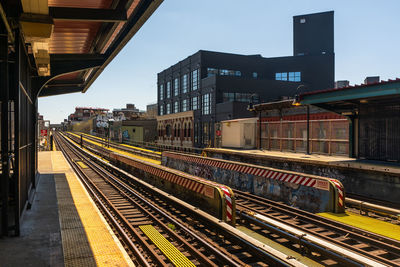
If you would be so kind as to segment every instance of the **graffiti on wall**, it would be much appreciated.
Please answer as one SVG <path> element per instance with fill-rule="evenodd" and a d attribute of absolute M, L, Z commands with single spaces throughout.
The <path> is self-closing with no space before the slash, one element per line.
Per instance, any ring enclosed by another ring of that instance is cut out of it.
<path fill-rule="evenodd" d="M 291 206 L 300 208 L 315 213 L 320 212 L 329 211 L 329 202 L 330 198 L 329 191 L 323 190 L 313 187 L 280 181 L 281 180 L 271 179 L 237 171 L 220 168 L 204 164 L 200 164 L 195 162 L 181 160 L 163 155 L 163 165 L 200 177 L 230 186 L 231 187 L 240 190 L 250 192 L 256 195 L 283 202 Z"/>

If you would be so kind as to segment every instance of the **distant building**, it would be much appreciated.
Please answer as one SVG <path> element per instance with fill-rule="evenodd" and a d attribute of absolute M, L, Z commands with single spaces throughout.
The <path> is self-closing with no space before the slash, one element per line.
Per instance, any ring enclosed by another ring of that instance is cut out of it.
<path fill-rule="evenodd" d="M 134 104 L 126 104 L 126 108 L 117 109 L 113 109 L 112 113 L 114 117 L 115 118 L 119 118 L 122 120 L 133 120 L 144 116 L 143 112 L 139 111 L 140 110 L 136 108 Z"/>
<path fill-rule="evenodd" d="M 82 107 L 76 107 L 75 110 L 76 111 L 68 116 L 68 121 L 72 124 L 73 124 L 77 122 L 88 120 L 91 117 L 95 115 L 107 114 L 108 109 L 102 108 Z"/>
<path fill-rule="evenodd" d="M 146 106 L 146 117 L 149 118 L 156 118 L 156 117 L 158 114 L 158 104 L 156 103 L 152 104 L 150 104 Z"/>
<path fill-rule="evenodd" d="M 300 93 L 319 89 L 330 88 L 334 87 L 334 50 L 333 11 L 293 17 L 294 43 L 294 55 L 285 57 L 265 58 L 260 55 L 243 55 L 206 51 L 201 50 L 158 74 L 158 127 L 160 143 L 173 144 L 183 143 L 185 123 L 193 128 L 189 129 L 194 147 L 203 147 L 213 143 L 215 136 L 215 123 L 220 121 L 254 116 L 247 109 L 247 105 L 278 100 L 294 96 Z M 194 116 L 187 116 L 189 110 Z"/>

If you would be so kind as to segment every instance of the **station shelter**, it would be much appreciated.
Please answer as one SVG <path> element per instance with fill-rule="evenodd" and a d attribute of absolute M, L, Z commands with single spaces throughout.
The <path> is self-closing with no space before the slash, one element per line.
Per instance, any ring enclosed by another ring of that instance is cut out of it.
<path fill-rule="evenodd" d="M 0 99 L 1 103 L 0 116 L 1 161 L 0 196 L 0 235 L 19 235 L 21 215 L 31 204 L 37 183 L 38 145 L 37 128 L 38 98 L 76 92 L 86 92 L 103 70 L 135 34 L 162 2 L 161 0 L 27 0 L 0 0 Z"/>
<path fill-rule="evenodd" d="M 288 99 L 284 100 L 257 104 L 252 106 L 251 110 L 255 112 L 258 118 L 257 127 L 257 145 L 258 149 L 286 152 L 297 152 L 311 154 L 318 154 L 340 156 L 347 156 L 349 152 L 349 138 L 348 140 L 349 123 L 347 118 L 339 114 L 311 105 L 300 105 L 293 99 Z"/>
<path fill-rule="evenodd" d="M 304 93 L 299 96 L 298 102 L 302 105 L 312 105 L 338 114 L 347 118 L 349 122 L 349 156 L 354 158 L 383 161 L 396 162 L 400 162 L 400 79 L 394 79 L 396 80 L 380 81 L 335 89 L 331 89 Z"/>

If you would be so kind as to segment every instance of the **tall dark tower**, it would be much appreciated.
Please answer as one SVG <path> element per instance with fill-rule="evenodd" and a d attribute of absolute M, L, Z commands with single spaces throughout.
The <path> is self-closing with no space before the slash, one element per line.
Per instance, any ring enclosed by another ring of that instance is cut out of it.
<path fill-rule="evenodd" d="M 294 56 L 311 55 L 334 54 L 334 11 L 327 12 L 317 13 L 312 14 L 295 16 L 293 18 L 293 32 L 294 36 L 293 40 Z"/>

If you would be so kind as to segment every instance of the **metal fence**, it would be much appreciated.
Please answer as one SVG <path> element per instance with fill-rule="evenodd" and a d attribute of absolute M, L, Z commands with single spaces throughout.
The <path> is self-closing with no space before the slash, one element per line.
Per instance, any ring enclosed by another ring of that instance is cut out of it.
<path fill-rule="evenodd" d="M 301 120 L 297 121 L 279 121 L 261 122 L 261 138 L 258 136 L 259 141 L 261 139 L 261 149 L 282 151 L 299 152 L 307 152 L 307 120 Z M 327 120 L 310 120 L 309 129 L 309 147 L 310 153 L 326 154 L 331 155 L 348 155 L 349 151 L 349 122 L 345 119 L 329 119 Z"/>

